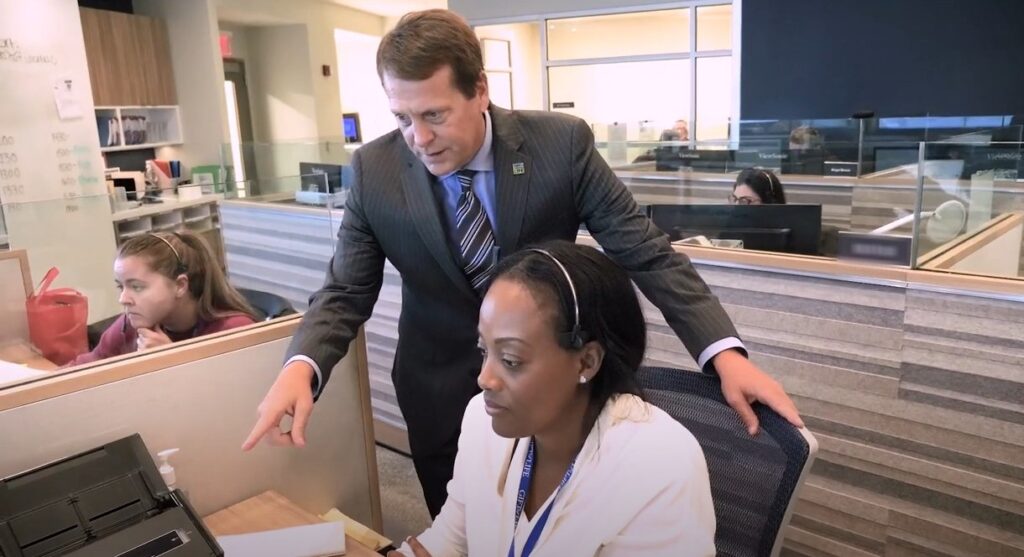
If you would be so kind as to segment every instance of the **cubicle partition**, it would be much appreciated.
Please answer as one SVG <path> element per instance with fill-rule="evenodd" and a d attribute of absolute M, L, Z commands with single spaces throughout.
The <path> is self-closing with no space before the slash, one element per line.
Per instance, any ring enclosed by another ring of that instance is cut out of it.
<path fill-rule="evenodd" d="M 272 488 L 311 512 L 323 513 L 334 507 L 378 531 L 382 529 L 379 492 L 363 338 L 358 338 L 348 356 L 338 364 L 308 426 L 306 448 L 280 448 L 261 445 L 246 454 L 240 448 L 257 417 L 256 407 L 278 374 L 285 350 L 299 319 L 293 317 L 183 343 L 161 351 L 113 360 L 96 367 L 0 390 L 0 478 L 139 432 L 151 453 L 170 448 L 182 449 L 173 459 L 179 483 L 200 515 L 206 515 Z"/>

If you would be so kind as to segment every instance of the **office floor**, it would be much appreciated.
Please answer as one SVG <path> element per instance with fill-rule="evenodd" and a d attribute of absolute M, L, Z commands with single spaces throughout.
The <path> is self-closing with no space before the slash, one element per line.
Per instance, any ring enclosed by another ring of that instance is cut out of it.
<path fill-rule="evenodd" d="M 419 534 L 430 525 L 430 517 L 424 502 L 421 489 L 415 473 L 411 458 L 388 448 L 378 445 L 376 449 L 381 496 L 381 503 L 384 527 L 384 535 L 392 540 L 397 547 L 407 536 Z"/>

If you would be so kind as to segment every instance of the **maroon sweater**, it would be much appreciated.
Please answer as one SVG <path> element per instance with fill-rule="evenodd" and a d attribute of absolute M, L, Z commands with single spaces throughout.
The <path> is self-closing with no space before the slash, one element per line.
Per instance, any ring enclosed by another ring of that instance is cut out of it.
<path fill-rule="evenodd" d="M 133 352 L 137 350 L 137 332 L 123 314 L 105 331 L 95 349 L 90 352 L 77 356 L 67 367 L 89 363 L 108 358 Z M 176 333 L 169 331 L 164 331 L 173 342 L 177 342 L 252 324 L 254 320 L 249 316 L 242 314 L 233 314 L 205 322 L 200 322 L 190 331 L 183 333 Z"/>

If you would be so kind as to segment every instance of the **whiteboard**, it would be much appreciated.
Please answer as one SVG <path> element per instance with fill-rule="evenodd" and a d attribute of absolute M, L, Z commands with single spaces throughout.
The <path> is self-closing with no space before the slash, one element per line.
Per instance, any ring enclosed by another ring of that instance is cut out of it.
<path fill-rule="evenodd" d="M 35 282 L 53 265 L 62 270 L 56 286 L 72 286 L 90 297 L 90 317 L 103 317 L 117 312 L 111 269 L 115 246 L 110 207 L 107 195 L 79 9 L 76 0 L 4 1 L 0 1 L 0 201 L 11 248 L 27 250 Z M 59 112 L 58 98 L 64 110 Z"/>

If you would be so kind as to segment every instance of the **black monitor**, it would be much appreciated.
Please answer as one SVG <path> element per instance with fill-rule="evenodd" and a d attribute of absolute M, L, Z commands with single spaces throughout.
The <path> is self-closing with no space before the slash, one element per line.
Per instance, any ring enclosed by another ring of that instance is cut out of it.
<path fill-rule="evenodd" d="M 360 122 L 358 113 L 344 113 L 342 119 L 344 139 L 346 143 L 362 143 Z"/>
<path fill-rule="evenodd" d="M 1024 177 L 1024 152 L 1018 144 L 1002 144 L 980 145 L 971 145 L 964 149 L 963 156 L 965 160 L 965 165 L 962 178 L 967 180 L 977 172 L 992 170 L 1002 172 L 1003 178 L 1018 179 Z"/>
<path fill-rule="evenodd" d="M 820 176 L 824 174 L 824 162 L 826 157 L 823 149 L 790 149 L 786 158 L 782 162 L 780 171 L 784 174 L 809 175 L 815 175 Z"/>
<path fill-rule="evenodd" d="M 814 255 L 819 253 L 822 211 L 821 205 L 790 204 L 786 205 L 741 205 L 708 204 L 704 205 L 650 205 L 647 209 L 648 215 L 656 226 L 668 234 L 673 241 L 693 236 L 702 235 L 710 239 L 735 239 L 743 241 L 744 249 Z"/>
<path fill-rule="evenodd" d="M 919 146 L 900 145 L 898 146 L 878 146 L 873 149 L 874 171 L 876 172 L 886 170 L 911 164 L 917 164 L 919 157 Z"/>
<path fill-rule="evenodd" d="M 341 165 L 321 163 L 299 162 L 299 171 L 302 191 L 315 191 L 325 193 L 336 193 L 342 191 L 343 185 L 350 184 L 350 180 L 347 178 L 351 171 L 350 167 Z"/>

